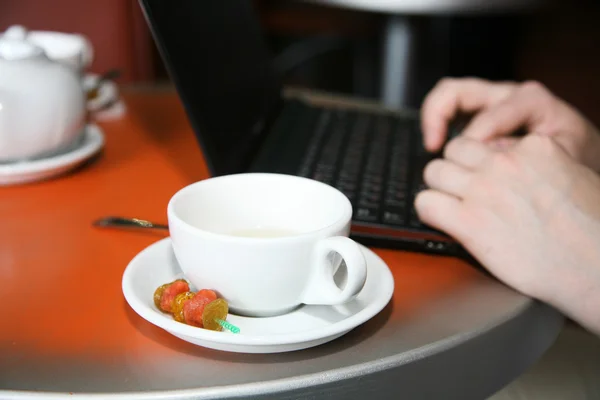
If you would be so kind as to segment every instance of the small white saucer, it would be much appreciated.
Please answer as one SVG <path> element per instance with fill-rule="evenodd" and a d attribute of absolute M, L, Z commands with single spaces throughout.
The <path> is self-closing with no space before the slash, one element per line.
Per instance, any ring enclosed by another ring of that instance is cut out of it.
<path fill-rule="evenodd" d="M 158 286 L 172 281 L 183 276 L 173 253 L 170 238 L 165 238 L 151 245 L 134 257 L 125 270 L 122 281 L 122 289 L 126 300 L 135 312 L 151 323 L 186 341 L 201 346 L 218 350 L 243 353 L 275 353 L 299 350 L 323 344 L 341 336 L 372 318 L 388 304 L 394 291 L 394 281 L 393 276 L 386 264 L 374 253 L 366 247 L 361 247 L 367 261 L 368 269 L 366 284 L 363 289 L 355 299 L 343 305 L 335 306 L 302 306 L 287 314 L 275 317 L 257 318 L 244 317 L 230 314 L 226 320 L 240 328 L 240 334 L 210 331 L 174 321 L 171 315 L 160 312 L 153 304 L 153 293 Z"/>
<path fill-rule="evenodd" d="M 90 158 L 102 148 L 104 144 L 104 136 L 102 130 L 96 124 L 88 124 L 85 129 L 80 141 L 71 150 L 48 157 L 37 159 L 5 164 L 0 164 L 0 186 L 6 185 L 21 184 L 28 183 L 54 177 L 74 168 L 83 162 Z"/>

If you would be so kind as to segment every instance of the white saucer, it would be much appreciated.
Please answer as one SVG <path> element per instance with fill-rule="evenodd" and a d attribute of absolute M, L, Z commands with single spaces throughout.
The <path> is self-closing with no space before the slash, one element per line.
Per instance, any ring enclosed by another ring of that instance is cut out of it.
<path fill-rule="evenodd" d="M 70 150 L 56 155 L 38 159 L 6 164 L 0 164 L 0 186 L 4 185 L 23 184 L 41 180 L 56 176 L 74 168 L 91 157 L 103 147 L 104 143 L 104 136 L 102 131 L 96 124 L 88 124 L 80 142 Z"/>
<path fill-rule="evenodd" d="M 302 306 L 290 313 L 276 317 L 260 318 L 244 317 L 230 314 L 226 320 L 240 328 L 240 334 L 211 331 L 177 322 L 168 314 L 160 312 L 153 304 L 153 293 L 158 286 L 183 277 L 172 250 L 170 238 L 165 238 L 151 245 L 139 253 L 128 265 L 122 278 L 122 289 L 126 300 L 135 312 L 151 323 L 188 342 L 205 347 L 224 351 L 246 353 L 273 353 L 299 350 L 323 344 L 341 336 L 375 316 L 389 303 L 394 290 L 394 281 L 393 276 L 386 264 L 374 253 L 366 247 L 361 247 L 367 261 L 368 269 L 367 280 L 363 289 L 355 299 L 346 304 L 338 306 Z"/>

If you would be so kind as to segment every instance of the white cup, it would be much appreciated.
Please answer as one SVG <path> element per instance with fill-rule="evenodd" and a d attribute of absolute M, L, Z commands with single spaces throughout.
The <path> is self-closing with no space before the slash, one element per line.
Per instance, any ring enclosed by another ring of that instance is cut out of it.
<path fill-rule="evenodd" d="M 330 186 L 313 180 L 289 175 L 251 173 L 217 177 L 195 183 L 180 190 L 171 199 L 168 206 L 168 221 L 174 253 L 186 278 L 199 289 L 213 289 L 228 301 L 232 313 L 259 317 L 284 314 L 303 304 L 341 304 L 351 300 L 361 291 L 366 279 L 366 263 L 360 247 L 348 237 L 352 212 L 351 202 L 341 192 Z M 345 284 L 336 284 L 334 277 L 342 259 L 346 267 Z"/>

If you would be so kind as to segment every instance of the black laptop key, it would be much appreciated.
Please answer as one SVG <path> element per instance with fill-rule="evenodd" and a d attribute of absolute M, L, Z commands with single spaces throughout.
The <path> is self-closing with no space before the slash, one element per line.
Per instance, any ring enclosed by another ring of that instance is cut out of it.
<path fill-rule="evenodd" d="M 368 181 L 367 181 L 363 184 L 362 188 L 363 192 L 368 193 L 380 193 L 382 192 L 383 184 L 378 182 Z"/>
<path fill-rule="evenodd" d="M 313 171 L 313 168 L 319 154 L 321 144 L 329 128 L 331 122 L 332 114 L 331 110 L 323 109 L 318 116 L 311 139 L 298 172 L 298 175 L 304 177 L 309 177 Z"/>
<path fill-rule="evenodd" d="M 363 176 L 362 176 L 360 193 L 358 197 L 358 207 L 364 207 L 370 212 L 364 221 L 374 221 L 379 218 L 379 214 L 373 215 L 379 212 L 379 207 L 384 194 L 384 177 L 386 166 L 390 134 L 391 134 L 391 122 L 389 118 L 385 116 L 378 116 L 371 126 L 372 127 L 369 147 L 367 153 L 366 163 Z"/>
<path fill-rule="evenodd" d="M 353 190 L 337 188 L 352 202 L 353 202 L 356 196 L 356 192 Z"/>
<path fill-rule="evenodd" d="M 358 205 L 360 206 L 375 207 L 379 207 L 380 203 L 380 197 L 379 193 L 375 193 L 371 192 L 367 193 L 361 191 L 358 197 Z"/>
<path fill-rule="evenodd" d="M 387 207 L 383 213 L 383 219 L 384 223 L 394 225 L 406 225 L 406 207 Z"/>
<path fill-rule="evenodd" d="M 370 173 L 365 173 L 363 176 L 363 183 L 372 183 L 383 184 L 384 182 L 384 178 L 382 175 Z"/>
<path fill-rule="evenodd" d="M 359 197 L 361 202 L 362 201 L 363 201 L 367 203 L 372 203 L 379 204 L 381 200 L 381 193 L 380 191 L 372 190 L 366 190 L 363 188 L 360 193 Z"/>
<path fill-rule="evenodd" d="M 409 160 L 411 137 L 410 127 L 404 120 L 396 120 L 389 146 L 389 160 L 387 164 L 387 174 L 382 202 L 383 210 L 381 217 L 381 222 L 390 225 L 404 226 L 407 224 L 409 207 L 407 206 L 410 201 L 409 197 L 410 191 Z"/>
<path fill-rule="evenodd" d="M 368 207 L 364 206 L 359 206 L 356 210 L 354 217 L 354 219 L 359 221 L 366 222 L 375 222 L 378 220 L 379 212 L 379 207 L 375 206 Z"/>
<path fill-rule="evenodd" d="M 341 188 L 339 189 L 344 189 L 356 191 L 357 187 L 357 183 L 356 179 L 344 178 L 338 178 L 336 185 L 336 187 Z"/>
<path fill-rule="evenodd" d="M 405 208 L 407 202 L 405 198 L 407 197 L 406 194 L 401 194 L 394 197 L 388 196 L 384 199 L 384 203 L 383 204 L 386 209 L 390 207 L 400 207 Z"/>
<path fill-rule="evenodd" d="M 408 183 L 404 181 L 399 182 L 390 182 L 385 192 L 384 200 L 384 204 L 390 206 L 396 206 L 400 203 L 405 203 L 407 199 L 408 195 Z"/>
<path fill-rule="evenodd" d="M 338 166 L 346 137 L 349 129 L 348 122 L 348 118 L 345 110 L 334 110 L 332 113 L 331 122 L 328 127 L 329 132 L 324 133 L 329 136 L 326 137 L 317 162 L 316 168 L 311 177 L 324 183 L 334 185 L 334 180 L 337 176 Z"/>
<path fill-rule="evenodd" d="M 368 116 L 355 114 L 351 116 L 353 122 L 348 131 L 349 135 L 346 148 L 342 157 L 340 165 L 340 169 L 335 186 L 345 194 L 351 201 L 355 201 L 359 185 L 360 174 L 365 155 L 364 150 L 367 141 L 368 127 Z"/>
<path fill-rule="evenodd" d="M 410 183 L 411 187 L 410 194 L 410 200 L 411 204 L 414 204 L 414 200 L 417 194 L 421 191 L 428 188 L 423 179 L 423 172 L 426 166 L 430 161 L 439 156 L 440 155 L 430 153 L 424 148 L 421 139 L 414 144 L 415 155 L 415 160 Z M 425 227 L 419 219 L 415 209 L 412 206 L 409 217 L 409 226 L 415 228 L 423 229 Z M 419 128 L 416 126 L 415 130 Z"/>

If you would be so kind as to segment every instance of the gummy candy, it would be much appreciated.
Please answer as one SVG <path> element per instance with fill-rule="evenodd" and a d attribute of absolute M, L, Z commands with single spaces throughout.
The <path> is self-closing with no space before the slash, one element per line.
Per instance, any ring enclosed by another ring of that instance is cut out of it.
<path fill-rule="evenodd" d="M 225 320 L 228 314 L 228 302 L 221 298 L 217 298 L 209 303 L 204 307 L 204 311 L 202 315 L 203 327 L 206 329 L 217 331 L 221 331 L 223 328 L 219 321 Z"/>
<path fill-rule="evenodd" d="M 203 312 L 207 304 L 217 299 L 217 295 L 213 290 L 203 289 L 196 293 L 194 297 L 190 300 L 186 301 L 183 306 L 183 311 L 185 323 L 195 326 L 199 327 L 203 327 Z"/>
<path fill-rule="evenodd" d="M 156 289 L 154 293 L 154 298 L 153 296 L 155 306 L 159 309 L 161 309 L 161 299 L 165 289 L 171 284 L 167 283 L 160 286 Z"/>
<path fill-rule="evenodd" d="M 154 303 L 161 311 L 166 312 L 172 312 L 172 305 L 173 301 L 178 294 L 189 291 L 189 284 L 184 279 L 178 279 L 170 283 L 163 285 L 156 289 L 154 296 Z"/>
<path fill-rule="evenodd" d="M 184 323 L 185 322 L 184 313 L 184 305 L 186 301 L 192 299 L 195 295 L 195 293 L 188 291 L 189 292 L 184 292 L 177 295 L 173 301 L 172 305 L 172 309 L 173 317 L 176 321 Z"/>
<path fill-rule="evenodd" d="M 161 285 L 155 290 L 153 298 L 155 306 L 163 312 L 172 314 L 175 321 L 198 327 L 216 331 L 221 331 L 225 328 L 233 333 L 240 333 L 240 329 L 225 320 L 228 314 L 228 302 L 218 297 L 215 291 L 207 289 L 203 289 L 195 293 L 191 291 L 188 282 L 183 279 L 178 279 L 173 282 Z"/>

